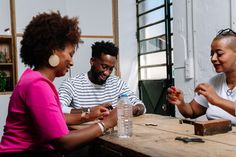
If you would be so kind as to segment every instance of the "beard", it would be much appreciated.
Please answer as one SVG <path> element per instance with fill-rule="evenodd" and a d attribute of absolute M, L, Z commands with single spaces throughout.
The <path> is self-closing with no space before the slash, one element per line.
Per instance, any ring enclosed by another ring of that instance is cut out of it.
<path fill-rule="evenodd" d="M 100 79 L 101 74 L 102 76 L 102 71 L 96 70 L 95 66 L 92 66 L 91 68 L 91 72 L 93 80 L 92 82 L 96 84 L 100 85 L 104 84 L 109 76 L 104 80 Z"/>

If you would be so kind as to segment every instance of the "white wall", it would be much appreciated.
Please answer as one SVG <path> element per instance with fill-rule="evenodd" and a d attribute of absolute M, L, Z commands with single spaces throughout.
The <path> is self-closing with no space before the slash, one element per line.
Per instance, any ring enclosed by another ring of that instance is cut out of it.
<path fill-rule="evenodd" d="M 235 4 L 235 0 L 180 0 L 173 0 L 173 13 L 174 21 L 173 25 L 174 41 L 174 51 L 175 83 L 177 87 L 181 87 L 185 94 L 185 100 L 188 101 L 192 100 L 194 94 L 193 90 L 196 85 L 202 82 L 207 82 L 209 78 L 215 75 L 214 69 L 211 64 L 210 59 L 210 48 L 211 42 L 214 37 L 220 29 L 229 28 L 235 27 L 235 15 L 232 14 L 236 8 Z M 186 62 L 190 62 L 190 66 L 185 64 Z M 180 115 L 176 109 L 178 117 Z"/>
<path fill-rule="evenodd" d="M 119 30 L 119 44 L 120 52 L 119 50 L 120 56 L 120 64 L 121 78 L 125 81 L 126 81 L 131 90 L 135 92 L 138 96 L 138 65 L 137 50 L 136 29 L 136 1 L 134 0 L 119 0 Z"/>

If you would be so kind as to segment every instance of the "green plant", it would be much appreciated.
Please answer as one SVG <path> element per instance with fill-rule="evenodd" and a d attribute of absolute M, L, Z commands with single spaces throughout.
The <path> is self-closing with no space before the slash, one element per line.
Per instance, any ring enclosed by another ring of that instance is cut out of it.
<path fill-rule="evenodd" d="M 6 77 L 7 76 L 6 72 L 2 71 L 0 71 L 0 92 L 4 92 L 6 89 L 7 82 Z"/>

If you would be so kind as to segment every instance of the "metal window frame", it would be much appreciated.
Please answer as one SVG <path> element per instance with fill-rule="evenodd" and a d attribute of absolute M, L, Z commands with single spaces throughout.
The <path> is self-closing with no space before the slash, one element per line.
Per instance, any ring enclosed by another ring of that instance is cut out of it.
<path fill-rule="evenodd" d="M 154 67 L 163 66 L 163 64 L 159 65 L 159 64 L 143 66 L 140 65 L 140 56 L 144 55 L 166 51 L 166 62 L 167 76 L 166 80 L 167 84 L 165 85 L 169 86 L 173 84 L 172 67 L 173 66 L 172 61 L 172 55 L 171 53 L 173 49 L 171 43 L 171 36 L 173 36 L 173 34 L 171 31 L 171 22 L 173 19 L 170 14 L 170 10 L 172 3 L 170 0 L 164 0 L 164 4 L 153 8 L 139 14 L 139 4 L 148 0 L 136 0 L 136 5 L 137 25 L 137 32 L 138 52 L 138 58 L 139 80 L 141 80 L 141 74 L 140 70 L 143 68 Z M 140 46 L 140 44 L 141 42 L 157 38 L 164 35 L 165 35 L 166 41 L 166 49 L 158 50 L 149 52 L 145 52 L 141 53 Z M 142 39 L 140 41 L 140 30 L 160 23 L 163 22 L 165 23 L 165 34 L 162 34 L 154 37 Z M 139 17 L 162 8 L 164 8 L 165 12 L 165 16 L 164 14 L 165 19 L 162 19 L 146 25 L 144 25 L 141 27 L 139 27 Z"/>
<path fill-rule="evenodd" d="M 138 64 L 138 75 L 139 85 L 140 97 L 144 99 L 147 103 L 151 103 L 147 105 L 149 112 L 158 114 L 175 116 L 175 109 L 174 105 L 169 104 L 166 99 L 166 94 L 167 88 L 173 85 L 174 85 L 174 81 L 172 71 L 173 66 L 172 57 L 173 50 L 171 40 L 172 36 L 173 38 L 173 34 L 171 31 L 171 20 L 173 23 L 173 17 L 171 17 L 171 11 L 172 1 L 170 0 L 164 0 L 164 5 L 162 5 L 155 7 L 140 14 L 139 13 L 139 4 L 142 2 L 147 1 L 149 0 L 136 0 L 136 4 L 137 26 L 137 34 Z M 141 77 L 141 70 L 144 69 L 155 67 L 163 67 L 165 66 L 166 68 L 166 78 L 161 80 L 157 79 L 151 80 L 142 80 Z M 162 64 L 147 65 L 141 66 L 140 61 L 141 56 L 149 54 L 155 54 L 153 53 L 164 52 L 162 51 L 166 52 L 166 63 Z M 145 38 L 140 40 L 140 29 L 145 29 L 151 26 L 158 24 L 162 22 L 166 23 L 165 24 L 165 34 L 163 34 L 148 38 Z M 141 51 L 141 42 L 146 41 L 153 39 L 157 39 L 161 36 L 165 36 L 165 49 L 150 51 L 145 50 L 145 52 Z M 159 21 L 155 21 L 146 25 L 142 25 L 142 27 L 139 27 L 139 17 L 156 10 L 158 9 L 162 9 L 164 6 L 164 19 L 160 19 Z M 153 96 L 154 94 L 155 96 L 155 100 L 150 97 L 150 95 L 147 95 L 147 92 Z M 152 101 L 158 101 L 154 104 L 151 104 L 154 102 Z M 150 92 L 155 92 L 151 94 Z M 146 90 L 150 90 L 149 92 Z"/>

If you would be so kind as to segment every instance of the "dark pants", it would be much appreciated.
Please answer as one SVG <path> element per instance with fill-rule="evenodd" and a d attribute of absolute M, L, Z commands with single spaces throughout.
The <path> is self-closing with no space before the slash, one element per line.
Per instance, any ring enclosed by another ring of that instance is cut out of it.
<path fill-rule="evenodd" d="M 0 152 L 0 157 L 61 157 L 63 156 L 59 153 L 54 151 L 47 151 L 33 152 L 34 151 L 30 152 L 31 151 L 27 152 L 21 152 L 7 153 L 1 154 Z"/>

